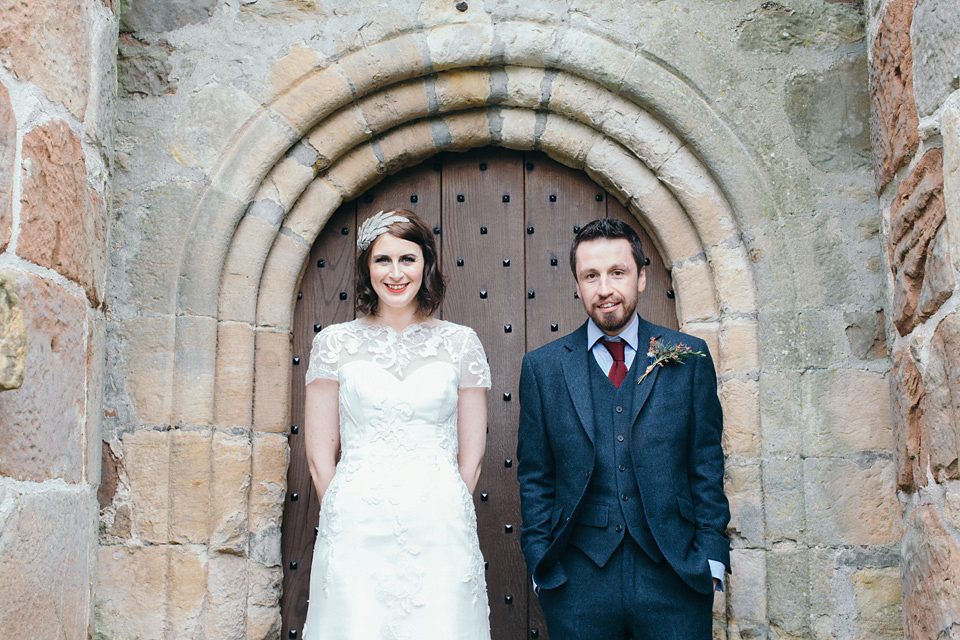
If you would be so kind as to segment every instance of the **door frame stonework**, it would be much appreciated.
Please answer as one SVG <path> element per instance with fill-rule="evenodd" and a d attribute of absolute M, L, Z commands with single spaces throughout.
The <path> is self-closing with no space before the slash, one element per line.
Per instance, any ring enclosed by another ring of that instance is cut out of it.
<path fill-rule="evenodd" d="M 681 329 L 705 339 L 715 355 L 727 425 L 724 440 L 736 527 L 739 509 L 760 510 L 761 431 L 759 401 L 758 307 L 753 265 L 742 236 L 741 211 L 763 211 L 767 217 L 780 217 L 763 177 L 743 145 L 694 88 L 642 53 L 594 33 L 522 22 L 464 23 L 406 32 L 351 52 L 298 78 L 246 123 L 212 172 L 185 231 L 177 302 L 176 339 L 167 373 L 172 381 L 172 423 L 184 429 L 145 434 L 157 456 L 167 456 L 172 470 L 177 445 L 194 429 L 210 452 L 211 471 L 201 479 L 212 497 L 210 529 L 195 534 L 191 542 L 206 545 L 209 556 L 230 556 L 223 566 L 245 562 L 245 637 L 264 637 L 279 620 L 280 521 L 284 505 L 292 357 L 291 328 L 296 293 L 311 245 L 335 210 L 389 175 L 443 152 L 490 146 L 543 151 L 553 159 L 586 173 L 637 217 L 671 270 Z M 763 576 L 762 558 L 755 561 L 764 532 L 747 532 L 733 559 L 758 579 Z M 218 458 L 246 459 L 244 479 L 218 475 Z M 212 617 L 237 614 L 213 603 Z M 219 581 L 212 559 L 204 580 Z M 763 615 L 747 602 L 744 610 Z"/>

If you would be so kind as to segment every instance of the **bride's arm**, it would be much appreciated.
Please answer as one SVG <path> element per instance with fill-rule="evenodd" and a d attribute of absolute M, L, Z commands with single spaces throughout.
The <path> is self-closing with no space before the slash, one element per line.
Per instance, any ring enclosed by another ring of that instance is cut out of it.
<path fill-rule="evenodd" d="M 340 448 L 339 415 L 339 385 L 336 380 L 316 379 L 306 386 L 305 415 L 305 433 L 306 455 L 310 474 L 321 503 L 325 492 L 334 475 Z"/>
<path fill-rule="evenodd" d="M 479 479 L 486 441 L 487 416 L 486 407 L 486 388 L 482 387 L 459 388 L 458 411 L 458 434 L 459 448 L 458 459 L 459 471 L 470 493 L 473 494 Z"/>

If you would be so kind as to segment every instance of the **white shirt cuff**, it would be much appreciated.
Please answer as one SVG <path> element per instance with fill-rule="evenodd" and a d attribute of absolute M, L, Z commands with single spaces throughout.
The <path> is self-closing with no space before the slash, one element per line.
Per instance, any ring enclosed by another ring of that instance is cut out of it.
<path fill-rule="evenodd" d="M 721 562 L 708 559 L 708 561 L 712 577 L 718 580 L 717 591 L 725 592 L 724 583 L 725 566 Z"/>

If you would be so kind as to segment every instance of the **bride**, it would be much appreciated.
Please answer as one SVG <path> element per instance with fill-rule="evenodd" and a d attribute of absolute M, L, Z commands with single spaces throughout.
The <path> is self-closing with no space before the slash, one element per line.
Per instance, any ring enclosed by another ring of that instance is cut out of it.
<path fill-rule="evenodd" d="M 433 318 L 443 299 L 444 283 L 431 230 L 410 210 L 392 210 L 372 216 L 358 230 L 357 303 L 360 319 L 324 328 L 314 339 L 307 375 L 305 436 L 310 473 L 322 504 L 310 584 L 310 599 L 303 637 L 308 640 L 410 639 L 486 640 L 490 639 L 484 565 L 477 538 L 475 509 L 471 497 L 479 478 L 486 437 L 486 394 L 491 378 L 483 349 L 473 329 Z"/>

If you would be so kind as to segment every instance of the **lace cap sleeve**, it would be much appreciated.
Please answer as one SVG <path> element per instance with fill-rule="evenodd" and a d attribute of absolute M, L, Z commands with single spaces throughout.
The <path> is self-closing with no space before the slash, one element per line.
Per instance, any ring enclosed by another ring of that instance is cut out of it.
<path fill-rule="evenodd" d="M 464 338 L 460 361 L 460 388 L 481 387 L 489 389 L 491 385 L 491 377 L 489 365 L 483 347 L 476 333 L 468 327 L 464 327 Z"/>
<path fill-rule="evenodd" d="M 335 326 L 331 326 L 324 329 L 315 336 L 310 353 L 309 364 L 305 379 L 305 384 L 309 384 L 317 379 L 339 380 L 340 353 L 342 342 L 342 336 Z"/>

